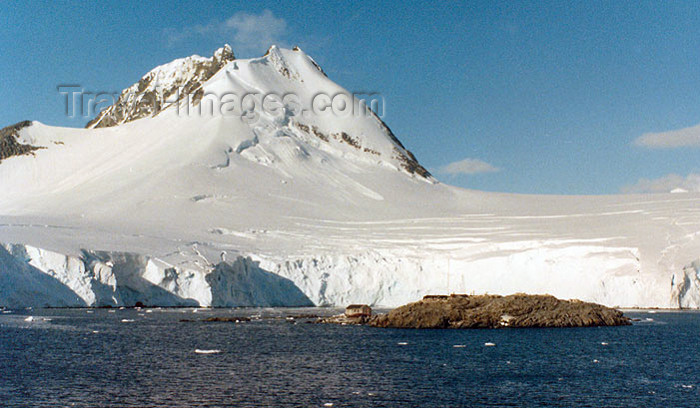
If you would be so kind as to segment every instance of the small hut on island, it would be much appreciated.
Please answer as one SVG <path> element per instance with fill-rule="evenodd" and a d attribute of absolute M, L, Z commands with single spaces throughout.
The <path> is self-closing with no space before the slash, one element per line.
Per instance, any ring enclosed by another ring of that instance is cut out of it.
<path fill-rule="evenodd" d="M 362 304 L 354 304 L 347 306 L 345 312 L 345 316 L 349 318 L 370 317 L 372 313 L 372 309 L 368 305 Z"/>

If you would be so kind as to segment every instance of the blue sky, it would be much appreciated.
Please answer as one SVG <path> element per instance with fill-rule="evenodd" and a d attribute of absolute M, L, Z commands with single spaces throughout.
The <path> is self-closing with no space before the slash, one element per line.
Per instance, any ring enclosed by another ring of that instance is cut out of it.
<path fill-rule="evenodd" d="M 248 2 L 160 3 L 152 2 L 76 3 L 40 2 L 3 2 L 0 8 L 0 71 L 2 75 L 0 124 L 5 126 L 27 118 L 54 125 L 82 127 L 86 120 L 66 118 L 63 96 L 55 88 L 61 84 L 79 84 L 88 90 L 121 91 L 155 66 L 191 54 L 209 55 L 224 43 L 231 43 L 238 58 L 261 56 L 271 41 L 284 46 L 299 45 L 317 60 L 331 78 L 351 91 L 370 90 L 381 92 L 386 102 L 385 121 L 421 162 L 445 182 L 465 187 L 493 191 L 558 194 L 604 194 L 641 191 L 662 191 L 677 187 L 700 191 L 700 128 L 692 128 L 700 123 L 700 2 L 474 2 L 429 4 L 382 2 Z"/>

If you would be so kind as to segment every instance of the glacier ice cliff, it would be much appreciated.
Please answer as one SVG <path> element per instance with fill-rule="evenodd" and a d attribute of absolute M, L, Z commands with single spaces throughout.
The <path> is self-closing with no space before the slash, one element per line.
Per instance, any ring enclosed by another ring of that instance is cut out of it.
<path fill-rule="evenodd" d="M 0 306 L 13 307 L 82 307 L 133 306 L 137 304 L 160 306 L 203 306 L 226 307 L 255 306 L 312 306 L 312 302 L 289 280 L 261 269 L 259 263 L 248 258 L 238 257 L 232 262 L 220 262 L 208 272 L 175 268 L 154 258 L 132 253 L 84 250 L 80 256 L 65 255 L 31 246 L 15 244 L 0 245 Z"/>
<path fill-rule="evenodd" d="M 338 254 L 281 261 L 268 258 L 237 256 L 232 260 L 193 266 L 174 266 L 160 259 L 136 253 L 84 250 L 78 255 L 67 255 L 22 244 L 2 244 L 0 248 L 0 307 L 82 307 L 150 305 L 155 306 L 243 307 L 248 306 L 343 306 L 354 302 L 391 307 L 413 301 L 426 294 L 447 293 L 525 293 L 548 294 L 564 298 L 576 298 L 612 306 L 635 307 L 700 308 L 700 260 L 672 275 L 666 290 L 661 289 L 657 281 L 639 273 L 639 259 L 629 249 L 572 248 L 526 251 L 520 253 L 467 261 L 414 257 L 399 253 L 364 251 L 349 255 Z"/>
<path fill-rule="evenodd" d="M 699 259 L 684 267 L 682 273 L 674 274 L 672 284 L 672 303 L 679 308 L 700 308 L 700 259 Z"/>

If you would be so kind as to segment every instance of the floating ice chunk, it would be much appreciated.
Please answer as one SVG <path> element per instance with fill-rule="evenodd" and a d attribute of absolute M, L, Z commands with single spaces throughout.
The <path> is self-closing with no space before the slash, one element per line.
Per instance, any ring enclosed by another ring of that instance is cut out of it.
<path fill-rule="evenodd" d="M 491 342 L 487 342 L 483 344 L 485 345 L 483 346 L 490 347 L 496 346 L 496 344 Z"/>
<path fill-rule="evenodd" d="M 221 350 L 217 349 L 195 349 L 194 353 L 195 352 L 197 354 L 216 354 L 221 353 Z"/>

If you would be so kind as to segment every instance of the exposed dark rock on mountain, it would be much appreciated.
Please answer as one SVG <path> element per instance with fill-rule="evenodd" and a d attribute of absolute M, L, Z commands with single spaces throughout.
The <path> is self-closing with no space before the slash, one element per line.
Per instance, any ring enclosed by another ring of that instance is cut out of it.
<path fill-rule="evenodd" d="M 396 158 L 401 161 L 401 165 L 409 174 L 416 174 L 422 177 L 427 179 L 432 176 L 430 172 L 421 165 L 411 151 L 405 149 L 405 155 L 396 148 Z"/>
<path fill-rule="evenodd" d="M 33 154 L 33 151 L 44 148 L 42 147 L 34 146 L 26 144 L 22 144 L 18 142 L 19 131 L 24 128 L 28 127 L 32 125 L 32 121 L 23 121 L 13 125 L 0 129 L 0 162 L 3 160 L 13 156 L 28 154 Z"/>
<path fill-rule="evenodd" d="M 632 324 L 620 311 L 597 304 L 575 300 L 561 300 L 549 295 L 538 295 L 516 294 L 507 296 L 489 295 L 470 296 L 466 295 L 436 296 L 426 296 L 420 301 L 408 304 L 393 310 L 387 314 L 378 315 L 369 322 L 370 326 L 398 328 L 434 329 L 447 328 L 558 327 L 618 326 Z"/>
<path fill-rule="evenodd" d="M 160 111 L 168 106 L 168 102 L 179 101 L 189 95 L 196 94 L 201 88 L 202 84 L 208 80 L 229 62 L 235 59 L 231 46 L 226 45 L 217 50 L 211 58 L 205 58 L 194 56 L 180 59 L 154 69 L 142 77 L 139 82 L 122 91 L 116 103 L 101 112 L 87 124 L 85 128 L 94 128 L 109 127 L 146 117 L 157 115 Z"/>
<path fill-rule="evenodd" d="M 397 159 L 401 160 L 401 165 L 405 170 L 411 174 L 417 174 L 422 177 L 428 179 L 432 176 L 431 173 L 420 164 L 412 152 L 404 147 L 404 146 L 387 125 L 372 111 L 372 115 L 378 122 L 380 127 L 388 137 L 396 143 L 401 149 L 396 148 L 395 150 Z"/>

